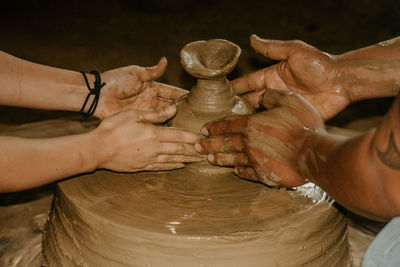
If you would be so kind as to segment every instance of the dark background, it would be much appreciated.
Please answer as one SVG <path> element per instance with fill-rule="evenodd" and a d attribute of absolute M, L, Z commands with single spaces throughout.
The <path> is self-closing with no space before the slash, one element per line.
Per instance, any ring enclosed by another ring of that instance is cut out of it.
<path fill-rule="evenodd" d="M 15 1 L 3 1 L 0 5 L 0 49 L 15 56 L 39 63 L 68 69 L 89 71 L 95 69 L 100 71 L 131 64 L 146 66 L 154 65 L 161 56 L 166 56 L 169 61 L 169 66 L 162 80 L 163 81 L 189 90 L 195 81 L 184 72 L 180 65 L 178 55 L 181 48 L 188 42 L 204 39 L 219 38 L 227 39 L 239 45 L 242 49 L 242 55 L 237 68 L 231 75 L 231 79 L 256 69 L 270 65 L 274 62 L 254 53 L 249 44 L 249 35 L 255 33 L 264 38 L 288 40 L 299 39 L 330 53 L 337 54 L 380 42 L 400 35 L 400 1 L 394 0 L 374 1 L 370 0 L 302 1 L 277 0 L 263 1 L 248 0 L 238 1 L 213 1 L 207 0 L 189 1 L 179 0 L 167 1 L 157 0 L 139 1 L 117 0 L 80 1 L 76 0 L 66 1 L 56 0 L 50 1 L 19 0 Z M 367 101 L 354 105 L 329 123 L 342 126 L 350 120 L 364 116 L 381 115 L 385 113 L 390 105 L 391 99 Z M 15 108 L 0 107 L 0 123 L 20 123 L 71 115 L 71 113 L 34 111 Z"/>

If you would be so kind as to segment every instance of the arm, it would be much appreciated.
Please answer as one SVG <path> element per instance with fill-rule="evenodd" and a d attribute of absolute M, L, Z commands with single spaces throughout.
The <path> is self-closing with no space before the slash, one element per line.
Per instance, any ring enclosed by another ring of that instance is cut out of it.
<path fill-rule="evenodd" d="M 3 52 L 0 52 L 0 105 L 23 107 L 38 109 L 79 111 L 88 92 L 81 74 L 78 72 L 59 69 L 30 62 L 14 57 Z M 90 74 L 88 77 L 92 78 Z"/>
<path fill-rule="evenodd" d="M 62 137 L 39 139 L 30 139 L 14 137 L 0 137 L 0 192 L 11 192 L 30 188 L 71 176 L 101 168 L 125 172 L 133 172 L 147 170 L 166 170 L 183 167 L 183 162 L 196 162 L 203 160 L 195 151 L 193 145 L 198 138 L 196 134 L 186 131 L 155 126 L 151 123 L 159 123 L 173 116 L 176 110 L 175 106 L 171 106 L 156 112 L 145 112 L 133 110 L 122 112 L 104 120 L 97 128 L 88 133 Z"/>
<path fill-rule="evenodd" d="M 23 60 L 12 56 L 0 51 L 0 105 L 23 107 L 38 109 L 80 111 L 84 101 L 89 92 L 81 73 L 42 65 Z M 107 84 L 102 88 L 98 106 L 94 115 L 99 118 L 103 119 L 121 111 L 132 109 L 151 109 L 166 105 L 169 101 L 177 98 L 187 93 L 186 91 L 175 87 L 153 81 L 163 74 L 167 66 L 166 58 L 162 58 L 156 66 L 147 68 L 136 66 L 129 66 L 107 71 L 101 74 L 102 81 Z M 87 74 L 91 86 L 95 79 L 91 74 Z"/>
<path fill-rule="evenodd" d="M 280 60 L 278 64 L 257 71 L 232 81 L 232 87 L 237 94 L 247 94 L 245 96 L 256 108 L 259 102 L 259 97 L 267 88 L 279 88 L 299 93 L 314 105 L 325 120 L 331 118 L 353 102 L 368 98 L 395 96 L 400 89 L 400 37 L 376 45 L 335 56 L 321 51 L 300 41 L 278 41 L 261 39 L 254 35 L 251 38 L 251 44 L 256 51 L 269 58 Z"/>
<path fill-rule="evenodd" d="M 0 137 L 0 172 L 2 173 L 0 181 L 0 192 L 9 192 L 27 189 L 42 185 L 63 178 L 81 173 L 95 171 L 97 164 L 95 149 L 97 141 L 92 138 L 92 134 L 80 134 L 62 137 L 41 139 L 32 139 L 13 137 Z"/>
<path fill-rule="evenodd" d="M 347 88 L 346 90 L 351 102 L 372 98 L 383 97 L 389 97 L 396 96 L 399 91 L 400 85 L 400 39 L 399 37 L 371 46 L 346 53 L 334 57 L 339 70 L 337 80 L 333 90 L 339 90 L 342 88 Z"/>
<path fill-rule="evenodd" d="M 400 216 L 400 106 L 400 94 L 383 122 L 378 128 L 357 137 L 348 139 L 324 133 L 311 134 L 305 143 L 304 148 L 299 157 L 302 174 L 326 190 L 336 200 L 343 205 L 357 213 L 369 217 L 384 219 Z"/>
<path fill-rule="evenodd" d="M 298 186 L 303 184 L 310 180 L 320 186 L 337 201 L 346 207 L 362 215 L 373 218 L 385 219 L 400 216 L 400 155 L 399 151 L 400 137 L 400 95 L 394 105 L 379 128 L 354 138 L 350 138 L 328 134 L 325 129 L 323 121 L 317 110 L 300 95 L 282 90 L 270 89 L 265 93 L 262 103 L 269 110 L 252 115 L 228 118 L 206 124 L 202 130 L 203 134 L 211 138 L 202 139 L 196 147 L 198 151 L 207 154 L 207 159 L 213 164 L 231 166 L 235 166 L 235 173 L 241 177 L 264 182 L 269 185 Z"/>

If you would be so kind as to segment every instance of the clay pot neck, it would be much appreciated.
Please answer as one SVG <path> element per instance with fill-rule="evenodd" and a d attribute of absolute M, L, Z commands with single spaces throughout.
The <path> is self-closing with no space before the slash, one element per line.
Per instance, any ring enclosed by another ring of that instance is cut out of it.
<path fill-rule="evenodd" d="M 187 100 L 189 105 L 188 105 L 190 110 L 197 114 L 225 114 L 230 113 L 235 104 L 235 100 L 233 92 L 228 80 L 224 77 L 220 79 L 198 79 L 197 83 L 191 90 Z"/>

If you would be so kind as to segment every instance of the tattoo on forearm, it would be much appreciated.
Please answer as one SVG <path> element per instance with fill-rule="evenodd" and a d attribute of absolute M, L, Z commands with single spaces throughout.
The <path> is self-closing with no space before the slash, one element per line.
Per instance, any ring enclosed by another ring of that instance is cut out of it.
<path fill-rule="evenodd" d="M 377 152 L 378 156 L 383 163 L 389 167 L 393 169 L 400 170 L 400 153 L 398 147 L 397 148 L 394 138 L 392 130 L 391 132 L 388 145 L 385 151 L 383 152 L 382 152 L 377 149 Z"/>

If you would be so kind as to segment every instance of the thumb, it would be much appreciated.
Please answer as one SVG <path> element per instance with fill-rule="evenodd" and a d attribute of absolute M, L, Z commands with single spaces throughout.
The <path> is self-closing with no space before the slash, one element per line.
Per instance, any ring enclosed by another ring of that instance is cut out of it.
<path fill-rule="evenodd" d="M 298 50 L 303 43 L 299 41 L 281 41 L 275 40 L 263 39 L 254 34 L 250 38 L 250 43 L 253 48 L 257 52 L 267 57 L 277 60 L 286 60 L 294 51 Z"/>
<path fill-rule="evenodd" d="M 161 123 L 173 117 L 177 111 L 176 105 L 175 104 L 167 106 L 148 111 L 141 111 L 141 112 L 138 117 L 138 121 L 142 122 Z"/>
<path fill-rule="evenodd" d="M 241 96 L 243 98 L 247 100 L 254 109 L 261 108 L 259 107 L 263 105 L 263 98 L 265 93 L 267 89 L 263 89 L 261 90 L 257 90 L 253 92 L 251 92 Z"/>
<path fill-rule="evenodd" d="M 168 63 L 166 58 L 164 57 L 162 57 L 157 64 L 157 65 L 150 67 L 145 68 L 146 72 L 146 76 L 147 76 L 145 80 L 149 81 L 150 80 L 155 80 L 161 77 L 164 73 L 167 67 Z"/>
<path fill-rule="evenodd" d="M 301 101 L 301 96 L 293 92 L 285 90 L 279 89 L 270 88 L 264 93 L 262 101 L 262 105 L 267 108 L 282 107 L 295 105 L 296 107 Z"/>
<path fill-rule="evenodd" d="M 277 89 L 269 88 L 265 93 L 262 100 L 262 105 L 269 109 L 279 107 L 289 108 L 291 110 L 295 111 L 296 113 L 300 112 L 308 114 L 319 114 L 318 110 L 309 102 L 305 98 L 299 94 L 294 92 L 281 89 Z"/>

